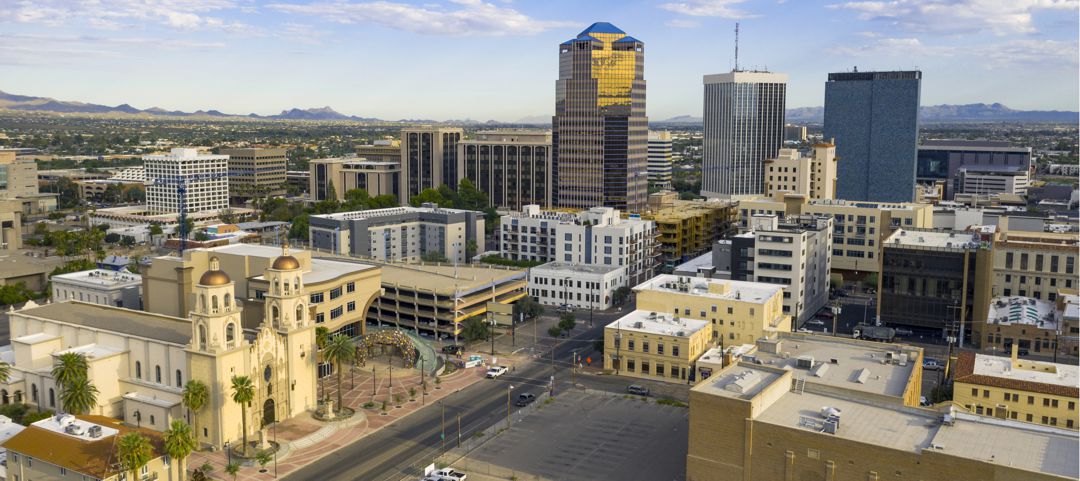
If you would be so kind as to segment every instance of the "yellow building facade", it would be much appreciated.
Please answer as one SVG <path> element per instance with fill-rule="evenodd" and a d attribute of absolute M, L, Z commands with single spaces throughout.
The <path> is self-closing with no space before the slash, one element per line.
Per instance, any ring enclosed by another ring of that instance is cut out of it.
<path fill-rule="evenodd" d="M 642 215 L 643 219 L 654 221 L 657 225 L 658 241 L 662 260 L 668 267 L 672 267 L 702 253 L 709 251 L 716 240 L 732 235 L 736 232 L 737 212 L 733 203 L 725 201 L 681 201 L 670 193 L 663 192 L 649 195 L 649 210 Z"/>
<path fill-rule="evenodd" d="M 953 406 L 978 415 L 1019 421 L 1078 431 L 1078 406 L 1080 399 L 1080 366 L 1018 359 L 1015 347 L 1013 357 L 992 356 L 966 351 L 958 355 L 954 381 Z"/>
<path fill-rule="evenodd" d="M 676 316 L 642 310 L 636 310 L 606 326 L 604 333 L 604 369 L 617 375 L 669 382 L 689 382 L 693 375 L 695 362 L 711 345 L 711 329 L 707 321 Z"/>

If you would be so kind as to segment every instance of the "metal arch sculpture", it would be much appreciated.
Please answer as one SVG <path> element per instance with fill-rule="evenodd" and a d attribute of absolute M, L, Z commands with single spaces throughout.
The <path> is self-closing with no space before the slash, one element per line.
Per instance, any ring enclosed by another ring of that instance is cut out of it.
<path fill-rule="evenodd" d="M 416 357 L 416 350 L 413 346 L 411 339 L 406 335 L 400 331 L 395 329 L 389 329 L 385 330 L 379 330 L 362 336 L 357 343 L 356 352 L 356 361 L 360 366 L 364 366 L 371 355 L 371 349 L 377 345 L 388 345 L 397 348 L 400 352 L 406 366 L 411 368 L 415 365 Z"/>

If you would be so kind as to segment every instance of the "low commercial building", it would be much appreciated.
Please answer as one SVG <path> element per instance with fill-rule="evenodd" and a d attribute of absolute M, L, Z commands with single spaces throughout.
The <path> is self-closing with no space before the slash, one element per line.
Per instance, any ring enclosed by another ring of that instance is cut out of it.
<path fill-rule="evenodd" d="M 825 216 L 796 216 L 780 219 L 773 215 L 754 215 L 751 224 L 751 231 L 733 237 L 728 246 L 720 244 L 720 250 L 714 250 L 712 257 L 723 256 L 726 252 L 727 257 L 715 265 L 730 265 L 729 278 L 735 280 L 777 284 L 783 286 L 783 314 L 793 316 L 793 326 L 800 327 L 826 305 L 829 295 L 832 250 L 833 218 Z"/>
<path fill-rule="evenodd" d="M 708 321 L 712 327 L 710 341 L 724 345 L 751 343 L 762 337 L 775 337 L 778 333 L 791 331 L 791 316 L 783 313 L 783 288 L 778 285 L 753 282 L 660 275 L 634 287 L 637 309 Z"/>
<path fill-rule="evenodd" d="M 1011 229 L 1015 219 L 1009 217 L 1008 226 L 999 230 L 993 241 L 993 295 L 1029 297 L 1054 301 L 1061 289 L 1077 290 L 1077 264 L 1080 235 L 1075 232 L 1056 233 L 1050 232 L 1028 232 Z"/>
<path fill-rule="evenodd" d="M 399 207 L 311 216 L 309 220 L 309 237 L 312 248 L 337 254 L 389 262 L 420 262 L 426 255 L 444 258 L 446 263 L 463 264 L 470 262 L 476 254 L 485 251 L 485 221 L 483 212 L 442 208 L 434 204 L 425 204 L 420 207 Z"/>
<path fill-rule="evenodd" d="M 52 285 L 52 294 L 51 298 L 55 303 L 67 300 L 75 300 L 98 304 L 135 309 L 142 309 L 142 303 L 141 293 L 142 287 L 142 276 L 125 271 L 116 271 L 101 269 L 88 270 L 52 276 L 50 280 Z"/>
<path fill-rule="evenodd" d="M 211 259 L 217 259 L 221 270 L 227 273 L 235 284 L 236 294 L 246 307 L 241 314 L 243 327 L 251 329 L 257 328 L 265 313 L 269 282 L 264 276 L 264 269 L 272 264 L 282 251 L 279 247 L 267 245 L 235 244 L 215 248 L 185 250 L 182 258 L 173 255 L 153 258 L 150 264 L 142 268 L 144 305 L 146 311 L 183 318 L 196 307 L 191 295 L 200 276 L 210 269 Z M 293 249 L 290 255 L 298 261 L 304 273 L 305 286 L 315 325 L 327 327 L 330 331 L 354 336 L 362 334 L 367 311 L 381 293 L 380 268 L 375 265 L 340 259 L 315 258 L 310 251 Z"/>
<path fill-rule="evenodd" d="M 689 435 L 686 479 L 697 481 L 781 481 L 811 479 L 862 480 L 902 479 L 946 479 L 955 481 L 1075 479 L 1080 473 L 1076 454 L 1080 447 L 1075 431 L 1038 427 L 1009 420 L 993 420 L 960 412 L 945 415 L 936 411 L 898 404 L 862 388 L 861 380 L 876 381 L 883 369 L 917 362 L 900 350 L 891 357 L 861 355 L 868 367 L 849 366 L 853 360 L 846 357 L 805 359 L 795 355 L 796 368 L 746 362 L 734 363 L 690 389 Z M 814 370 L 841 371 L 839 383 L 817 383 Z"/>
<path fill-rule="evenodd" d="M 720 200 L 700 200 L 688 201 L 678 200 L 677 195 L 670 192 L 662 192 L 649 195 L 648 210 L 641 217 L 656 222 L 662 266 L 669 271 L 678 265 L 709 250 L 715 241 L 737 233 L 736 221 L 737 217 L 736 203 Z"/>
<path fill-rule="evenodd" d="M 486 316 L 489 303 L 511 304 L 526 295 L 527 278 L 524 270 L 494 267 L 471 266 L 398 264 L 379 264 L 382 272 L 382 293 L 367 312 L 367 324 L 377 326 L 390 325 L 413 331 L 422 336 L 456 342 L 463 329 L 462 323 L 469 318 Z"/>
<path fill-rule="evenodd" d="M 35 422 L 5 442 L 3 446 L 7 451 L 6 480 L 66 480 L 89 479 L 105 481 L 116 481 L 124 479 L 131 475 L 117 461 L 117 444 L 122 436 L 136 432 L 150 441 L 151 453 L 146 463 L 139 471 L 139 480 L 171 479 L 175 468 L 171 467 L 165 451 L 164 441 L 161 434 L 148 429 L 131 427 L 118 420 L 103 416 L 75 416 L 68 414 L 58 414 Z"/>
<path fill-rule="evenodd" d="M 108 179 L 90 179 L 76 181 L 80 198 L 88 201 L 101 202 L 107 201 L 116 202 L 123 202 L 127 193 L 133 189 L 145 189 L 143 182 L 123 181 Z M 115 194 L 115 200 L 110 198 L 110 194 Z"/>
<path fill-rule="evenodd" d="M 20 212 L 24 215 L 40 214 L 57 210 L 57 194 L 40 192 L 39 188 L 37 164 L 33 158 L 18 157 L 19 149 L 0 149 L 0 180 L 0 203 L 7 204 L 2 210 Z"/>
<path fill-rule="evenodd" d="M 981 322 L 986 317 L 974 315 L 984 311 L 976 306 L 989 305 L 990 278 L 990 250 L 988 244 L 981 242 L 978 233 L 970 232 L 938 231 L 898 229 L 887 240 L 883 249 L 882 269 L 879 281 L 877 315 L 884 324 L 893 327 L 903 326 L 922 330 L 928 335 L 940 335 L 942 339 L 953 338 L 961 347 L 978 343 L 978 339 L 972 339 L 972 320 L 977 319 Z"/>
<path fill-rule="evenodd" d="M 22 212 L 20 206 L 15 202 L 0 200 L 0 251 L 12 251 L 22 249 Z"/>
<path fill-rule="evenodd" d="M 286 192 L 286 178 L 287 160 L 285 148 L 238 148 L 234 149 L 222 149 L 219 153 L 223 155 L 228 155 L 229 196 L 232 201 L 240 201 L 256 198 L 265 198 L 283 196 Z"/>
<path fill-rule="evenodd" d="M 635 310 L 606 326 L 604 332 L 604 369 L 624 376 L 669 382 L 688 382 L 692 380 L 695 372 L 694 363 L 710 346 L 711 340 L 709 321 L 643 310 Z"/>
<path fill-rule="evenodd" d="M 771 196 L 783 192 L 803 195 L 811 199 L 834 199 L 836 192 L 837 162 L 835 145 L 831 143 L 818 143 L 813 146 L 813 150 L 806 155 L 796 149 L 780 149 L 776 159 L 765 159 L 765 196 Z"/>
<path fill-rule="evenodd" d="M 614 294 L 617 289 L 627 286 L 629 279 L 623 266 L 586 265 L 558 262 L 551 262 L 528 269 L 528 284 L 529 294 L 540 303 L 545 305 L 595 309 L 607 309 L 613 307 Z"/>
<path fill-rule="evenodd" d="M 943 200 L 952 200 L 957 193 L 961 192 L 962 182 L 958 183 L 960 170 L 966 168 L 973 169 L 1003 167 L 1009 167 L 1026 172 L 1030 170 L 1032 162 L 1032 149 L 1028 147 L 1014 147 L 1009 142 L 999 141 L 945 139 L 943 140 L 924 140 L 918 148 L 916 172 L 916 179 L 920 184 L 944 182 L 945 190 Z"/>
<path fill-rule="evenodd" d="M 625 267 L 630 283 L 639 283 L 651 277 L 655 271 L 656 255 L 656 231 L 654 222 L 634 217 L 623 219 L 618 210 L 607 207 L 596 207 L 576 213 L 543 210 L 537 205 L 527 205 L 520 211 L 500 217 L 499 240 L 500 255 L 505 258 L 519 261 L 560 262 L 566 264 L 593 265 L 612 267 Z"/>
<path fill-rule="evenodd" d="M 993 418 L 1014 420 L 1046 426 L 1077 430 L 1079 426 L 1077 405 L 1080 401 L 1080 367 L 1072 364 L 1062 364 L 1019 359 L 1014 346 L 1011 357 L 985 355 L 969 351 L 961 352 L 957 359 L 953 389 L 953 406 L 971 413 Z"/>
<path fill-rule="evenodd" d="M 552 136 L 551 131 L 511 129 L 477 131 L 471 138 L 460 141 L 457 145 L 457 157 L 461 165 L 458 170 L 480 190 L 488 195 L 489 204 L 499 209 L 518 210 L 533 204 L 549 209 L 552 205 L 553 187 Z"/>
<path fill-rule="evenodd" d="M 956 193 L 970 195 L 996 195 L 1007 194 L 1025 196 L 1029 185 L 1029 171 L 1020 167 L 1010 166 L 973 166 L 961 168 L 958 172 L 955 181 L 957 186 Z"/>
<path fill-rule="evenodd" d="M 394 196 L 402 204 L 407 203 L 407 199 L 401 195 L 401 164 L 396 161 L 373 160 L 354 153 L 346 156 L 313 160 L 309 162 L 310 170 L 308 191 L 312 201 L 333 200 L 344 201 L 346 192 L 355 189 L 365 190 L 372 197 L 384 195 Z M 393 146 L 392 150 L 400 155 L 400 149 Z"/>
<path fill-rule="evenodd" d="M 91 225 L 108 225 L 112 228 L 139 227 L 145 227 L 151 224 L 159 224 L 165 232 L 172 232 L 179 227 L 179 213 L 156 213 L 149 211 L 143 206 L 124 206 L 111 208 L 97 209 L 89 214 Z M 194 222 L 197 227 L 219 224 L 223 222 L 221 216 L 223 212 L 227 212 L 237 219 L 247 219 L 256 217 L 256 211 L 248 208 L 232 207 L 219 210 L 199 211 L 190 211 L 186 213 L 186 217 Z"/>
<path fill-rule="evenodd" d="M 1071 335 L 1076 335 L 1072 331 L 1078 327 L 1074 319 L 1069 319 L 1066 312 L 1071 303 L 1065 301 L 1071 296 L 1059 296 L 1057 303 L 1025 297 L 996 297 L 991 300 L 985 321 L 973 323 L 973 339 L 977 341 L 981 349 L 1008 352 L 1014 344 L 1026 353 L 1050 354 L 1056 351 L 1068 353 L 1065 340 Z"/>

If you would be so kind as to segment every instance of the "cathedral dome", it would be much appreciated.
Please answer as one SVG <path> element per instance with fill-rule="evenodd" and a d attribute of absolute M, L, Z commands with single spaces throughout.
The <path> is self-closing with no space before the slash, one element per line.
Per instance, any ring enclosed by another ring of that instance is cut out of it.
<path fill-rule="evenodd" d="M 282 255 L 275 259 L 272 265 L 272 269 L 279 270 L 291 270 L 300 268 L 300 264 L 298 260 L 294 257 L 290 255 Z"/>
<path fill-rule="evenodd" d="M 220 270 L 209 270 L 202 275 L 199 280 L 199 285 L 210 286 L 218 286 L 225 285 L 231 282 L 231 280 L 225 272 Z"/>

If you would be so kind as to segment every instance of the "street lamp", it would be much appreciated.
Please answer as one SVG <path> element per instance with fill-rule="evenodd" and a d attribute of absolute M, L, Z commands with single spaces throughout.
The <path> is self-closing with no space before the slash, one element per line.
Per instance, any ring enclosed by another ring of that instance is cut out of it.
<path fill-rule="evenodd" d="M 489 326 L 489 336 L 491 343 L 491 355 L 493 359 L 495 355 L 494 346 L 494 336 L 495 320 L 494 313 L 489 310 L 487 314 Z"/>
<path fill-rule="evenodd" d="M 511 391 L 513 388 L 513 386 L 508 384 L 507 389 L 507 429 L 510 429 L 511 425 Z"/>
<path fill-rule="evenodd" d="M 621 358 L 620 354 L 621 344 L 621 332 L 617 331 L 614 338 L 616 347 L 616 356 L 615 360 L 616 368 L 616 375 L 619 375 L 621 367 Z M 616 326 L 619 327 L 619 325 Z"/>

